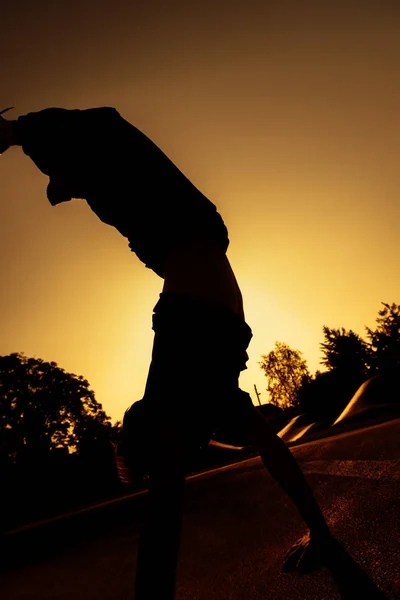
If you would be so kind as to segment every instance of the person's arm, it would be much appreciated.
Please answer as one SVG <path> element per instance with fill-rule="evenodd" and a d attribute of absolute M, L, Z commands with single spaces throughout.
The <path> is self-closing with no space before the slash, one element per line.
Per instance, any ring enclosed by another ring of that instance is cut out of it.
<path fill-rule="evenodd" d="M 263 462 L 272 476 L 291 499 L 295 505 L 309 529 L 312 536 L 322 539 L 330 535 L 329 529 L 321 510 L 315 499 L 309 484 L 304 474 L 295 458 L 290 450 L 284 442 L 275 432 L 271 431 L 269 440 L 263 442 L 268 447 L 268 451 L 262 453 Z M 267 437 L 265 431 L 263 436 Z"/>
<path fill-rule="evenodd" d="M 302 470 L 288 447 L 277 435 L 271 435 L 269 452 L 262 456 L 265 465 L 272 476 L 291 499 L 308 527 L 309 531 L 291 547 L 286 556 L 283 568 L 285 572 L 296 570 L 300 573 L 306 573 L 328 564 L 337 545 L 337 540 L 333 537 L 309 484 Z"/>
<path fill-rule="evenodd" d="M 298 463 L 290 450 L 284 442 L 276 433 L 262 414 L 257 411 L 252 412 L 253 417 L 250 431 L 252 441 L 259 452 L 265 466 L 271 475 L 293 502 L 310 531 L 294 544 L 287 554 L 283 569 L 285 571 L 297 570 L 301 573 L 313 570 L 328 562 L 332 551 L 337 543 L 330 530 L 308 482 Z"/>

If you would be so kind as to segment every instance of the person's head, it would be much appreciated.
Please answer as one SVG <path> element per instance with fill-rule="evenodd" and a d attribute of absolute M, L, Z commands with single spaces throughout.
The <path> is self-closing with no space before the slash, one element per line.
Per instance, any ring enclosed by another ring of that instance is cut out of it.
<path fill-rule="evenodd" d="M 118 442 L 115 446 L 115 460 L 120 480 L 124 483 L 136 483 L 144 480 L 148 474 L 148 463 L 150 450 L 148 440 L 148 424 L 146 411 L 142 399 L 132 404 L 126 411 L 123 420 Z"/>

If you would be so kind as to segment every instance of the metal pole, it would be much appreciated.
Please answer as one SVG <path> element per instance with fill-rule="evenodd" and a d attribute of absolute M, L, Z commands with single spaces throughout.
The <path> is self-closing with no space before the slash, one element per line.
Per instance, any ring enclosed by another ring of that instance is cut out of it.
<path fill-rule="evenodd" d="M 260 395 L 257 389 L 256 384 L 254 384 L 254 388 L 257 398 L 259 404 L 261 407 Z"/>

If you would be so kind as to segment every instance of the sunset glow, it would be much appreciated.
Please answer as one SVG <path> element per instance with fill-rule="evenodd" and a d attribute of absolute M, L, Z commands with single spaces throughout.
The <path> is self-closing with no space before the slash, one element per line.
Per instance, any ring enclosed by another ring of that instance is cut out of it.
<path fill-rule="evenodd" d="M 253 385 L 261 392 L 261 402 L 267 402 L 266 380 L 257 362 L 280 340 L 303 352 L 311 372 L 319 368 L 322 326 L 350 328 L 364 336 L 364 325 L 373 326 L 381 302 L 400 302 L 400 205 L 399 200 L 400 92 L 398 20 L 393 18 L 393 11 L 371 3 L 319 3 L 277 2 L 216 3 L 216 7 L 179 2 L 173 4 L 150 1 L 140 6 L 118 0 L 111 5 L 89 3 L 72 8 L 70 3 L 35 3 L 35 12 L 22 12 L 18 2 L 2 14 L 1 63 L 2 92 L 0 107 L 15 106 L 6 116 L 10 118 L 51 106 L 74 108 L 114 105 L 124 117 L 148 135 L 219 209 L 228 228 L 231 242 L 228 255 L 243 293 L 246 319 L 253 331 L 247 370 L 240 381 L 256 403 Z M 0 354 L 18 352 L 56 362 L 66 370 L 86 377 L 112 420 L 120 419 L 128 405 L 142 397 L 152 348 L 151 315 L 163 281 L 143 266 L 128 247 L 127 240 L 97 219 L 84 201 L 75 200 L 52 208 L 46 198 L 47 179 L 18 148 L 10 148 L 0 159 L 0 271 L 2 283 L 0 298 Z"/>

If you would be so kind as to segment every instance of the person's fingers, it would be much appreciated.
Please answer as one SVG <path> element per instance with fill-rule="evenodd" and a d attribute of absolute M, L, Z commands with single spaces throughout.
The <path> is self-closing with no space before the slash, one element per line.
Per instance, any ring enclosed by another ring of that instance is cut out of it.
<path fill-rule="evenodd" d="M 322 566 L 321 560 L 319 555 L 314 551 L 309 552 L 305 552 L 302 558 L 299 562 L 298 567 L 298 571 L 300 575 L 308 574 L 316 570 Z"/>
<path fill-rule="evenodd" d="M 299 548 L 303 547 L 307 544 L 307 540 L 303 537 L 299 539 L 290 547 L 285 556 L 289 556 L 290 555 L 294 552 L 298 550 Z"/>
<path fill-rule="evenodd" d="M 301 541 L 298 541 L 290 547 L 288 551 L 286 553 L 284 558 L 287 559 L 295 553 L 299 551 L 299 550 L 302 546 Z"/>
<path fill-rule="evenodd" d="M 284 563 L 282 567 L 282 572 L 286 573 L 295 570 L 300 559 L 302 555 L 302 548 L 298 546 L 292 549 L 286 555 Z"/>
<path fill-rule="evenodd" d="M 336 550 L 337 551 L 338 545 L 337 541 L 333 539 L 327 544 L 319 544 L 305 536 L 293 545 L 286 554 L 282 568 L 282 572 L 287 573 L 291 571 L 297 571 L 301 576 L 312 572 L 328 564 L 332 560 Z"/>
<path fill-rule="evenodd" d="M 291 556 L 297 551 L 298 551 L 299 545 L 297 544 L 295 544 L 287 551 L 284 557 L 284 560 L 286 560 Z"/>
<path fill-rule="evenodd" d="M 298 571 L 300 575 L 307 574 L 319 569 L 324 566 L 327 566 L 332 559 L 333 549 L 329 546 L 322 546 L 322 547 L 317 544 L 311 544 L 306 551 L 303 556 L 298 566 Z"/>

